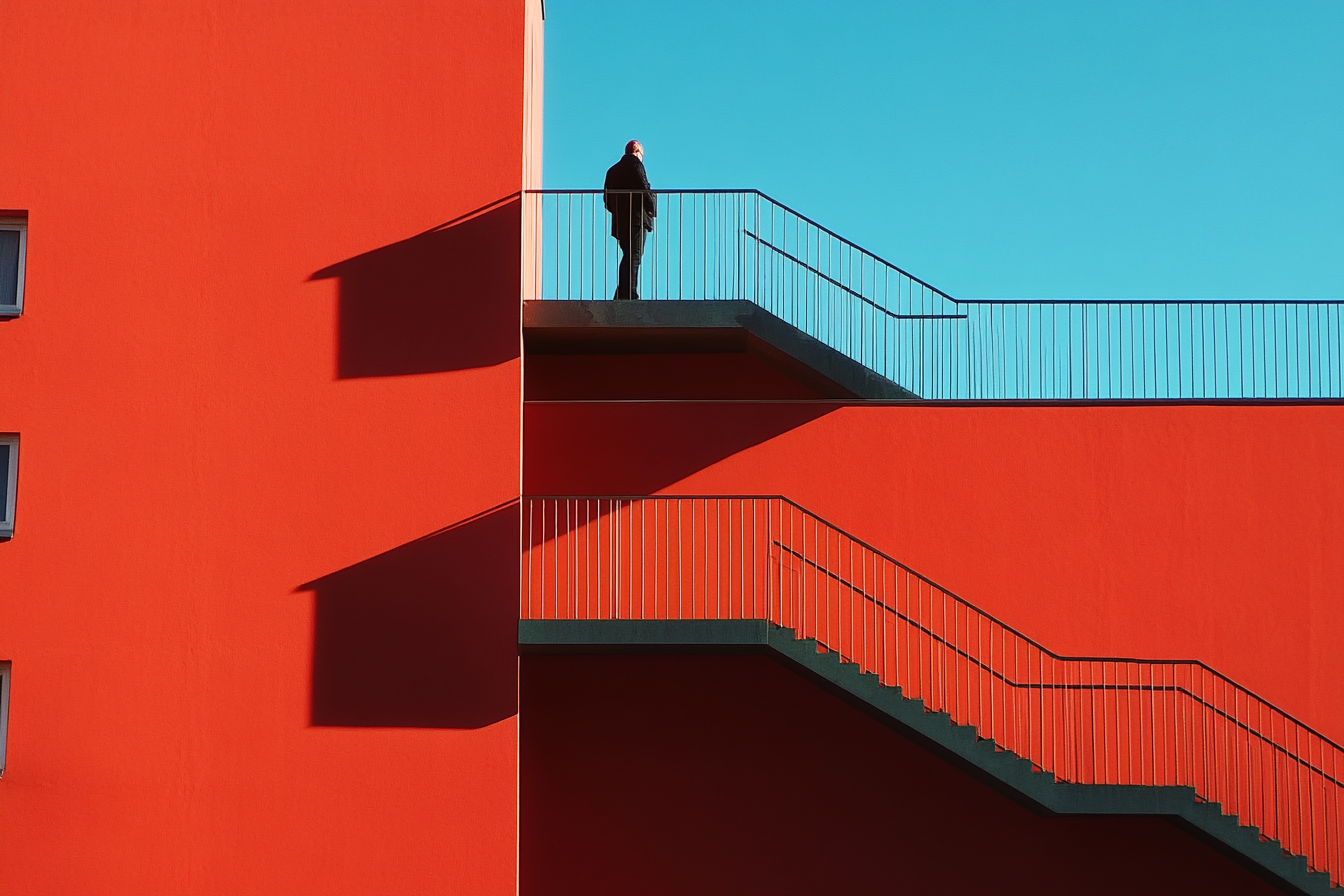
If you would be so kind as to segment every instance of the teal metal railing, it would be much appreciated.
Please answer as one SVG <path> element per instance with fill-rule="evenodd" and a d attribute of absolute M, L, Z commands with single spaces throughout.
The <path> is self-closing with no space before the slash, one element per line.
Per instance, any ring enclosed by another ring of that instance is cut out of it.
<path fill-rule="evenodd" d="M 1060 656 L 910 568 L 781 496 L 575 497 L 524 498 L 521 619 L 766 620 L 819 644 L 934 712 L 943 712 L 1064 783 L 1185 786 L 1299 856 L 1340 883 L 1344 846 L 1340 825 L 1344 786 L 1344 748 L 1197 660 Z"/>
<path fill-rule="evenodd" d="M 681 301 L 749 300 L 924 399 L 1064 399 L 1101 400 L 1344 399 L 1344 300 L 1113 301 L 957 299 L 756 190 L 656 190 L 657 216 L 646 238 L 637 283 L 642 300 Z M 527 294 L 534 299 L 599 301 L 614 298 L 622 250 L 614 237 L 602 190 L 526 192 L 525 243 L 535 262 L 529 266 Z"/>

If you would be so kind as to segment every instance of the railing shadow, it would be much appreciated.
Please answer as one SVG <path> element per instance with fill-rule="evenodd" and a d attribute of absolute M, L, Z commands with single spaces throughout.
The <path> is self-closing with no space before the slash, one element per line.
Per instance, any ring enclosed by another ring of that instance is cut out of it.
<path fill-rule="evenodd" d="M 310 724 L 319 727 L 481 728 L 516 714 L 516 667 L 519 505 L 515 500 L 296 588 L 315 594 Z"/>
<path fill-rule="evenodd" d="M 424 374 L 493 366 L 518 357 L 521 200 L 515 195 L 492 203 L 424 233 L 350 258 L 313 273 L 308 280 L 338 279 L 337 379 Z"/>
<path fill-rule="evenodd" d="M 603 402 L 554 404 L 528 403 L 524 430 L 525 490 L 534 494 L 653 494 L 727 458 L 817 420 L 835 410 L 839 405 L 822 401 L 770 403 L 740 402 L 684 402 L 615 404 Z"/>

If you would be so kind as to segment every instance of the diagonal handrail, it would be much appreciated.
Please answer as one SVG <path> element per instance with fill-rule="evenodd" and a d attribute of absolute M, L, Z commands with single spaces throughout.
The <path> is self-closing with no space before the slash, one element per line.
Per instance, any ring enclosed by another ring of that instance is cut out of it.
<path fill-rule="evenodd" d="M 1294 755 L 1284 747 L 1266 739 L 1249 725 L 1222 709 L 1204 700 L 1192 690 L 1181 685 L 1119 684 L 1086 685 L 1019 681 L 996 669 L 926 626 L 872 595 L 854 583 L 808 559 L 801 553 L 777 541 L 772 543 L 782 551 L 805 563 L 883 611 L 894 615 L 908 625 L 915 627 L 924 635 L 936 641 L 959 657 L 980 668 L 983 672 L 1010 687 L 1031 689 L 1072 690 L 1094 689 L 1105 691 L 1165 691 L 1181 694 L 1199 702 L 1209 711 L 1252 736 L 1265 741 L 1266 746 L 1287 756 Z M 1066 662 L 1137 663 L 1158 661 L 1113 657 L 1058 656 L 1044 648 L 1039 648 L 1053 659 Z M 1307 760 L 1293 756 L 1331 783 L 1344 787 L 1344 781 Z M 1199 661 L 1181 660 L 1171 662 L 1201 666 L 1234 687 L 1241 687 Z M 1303 730 L 1310 732 L 1335 749 L 1344 749 L 1306 725 L 1302 725 Z M 1274 707 L 1271 702 L 1255 697 L 1267 706 Z"/>
<path fill-rule="evenodd" d="M 886 554 L 782 496 L 538 496 L 525 499 L 522 618 L 643 619 L 766 619 L 816 642 L 934 711 L 942 712 L 1063 781 L 1091 784 L 1182 785 L 1306 858 L 1312 867 L 1340 878 L 1344 748 L 1198 660 L 1158 660 L 1127 657 L 1073 657 L 1056 654 Z"/>
<path fill-rule="evenodd" d="M 942 298 L 954 302 L 958 300 L 895 264 L 873 253 L 758 189 L 752 188 L 727 189 L 723 188 L 676 188 L 652 191 L 659 195 L 692 195 L 709 196 L 734 194 L 755 196 L 767 202 L 812 228 L 852 250 L 863 253 Z M 580 195 L 599 196 L 608 192 L 619 193 L 634 193 L 639 191 L 588 189 L 537 189 L 523 191 L 527 194 L 559 196 Z"/>
<path fill-rule="evenodd" d="M 930 320 L 953 319 L 964 319 L 969 316 L 963 313 L 959 314 L 900 314 L 889 310 L 820 270 L 794 255 L 746 229 L 742 229 L 744 234 L 783 258 L 796 264 L 831 285 L 854 297 L 870 307 L 892 319 Z"/>

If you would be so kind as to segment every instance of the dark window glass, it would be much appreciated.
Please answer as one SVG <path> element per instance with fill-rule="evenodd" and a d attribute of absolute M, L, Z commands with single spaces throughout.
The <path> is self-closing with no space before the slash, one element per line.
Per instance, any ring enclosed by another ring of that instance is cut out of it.
<path fill-rule="evenodd" d="M 18 272 L 19 232 L 14 230 L 0 230 L 0 306 L 13 306 L 17 304 L 18 286 Z"/>
<path fill-rule="evenodd" d="M 8 505 L 8 493 L 9 485 L 11 444 L 0 444 L 0 522 L 8 522 L 6 516 Z"/>

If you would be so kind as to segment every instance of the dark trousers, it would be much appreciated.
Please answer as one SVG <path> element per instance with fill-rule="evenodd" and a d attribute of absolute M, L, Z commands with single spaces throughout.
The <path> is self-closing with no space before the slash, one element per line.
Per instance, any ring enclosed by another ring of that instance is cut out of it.
<path fill-rule="evenodd" d="M 646 231 L 641 227 L 616 237 L 622 252 L 622 256 L 619 266 L 618 284 L 613 298 L 617 300 L 639 300 L 638 285 L 639 268 L 642 258 L 646 236 Z"/>

